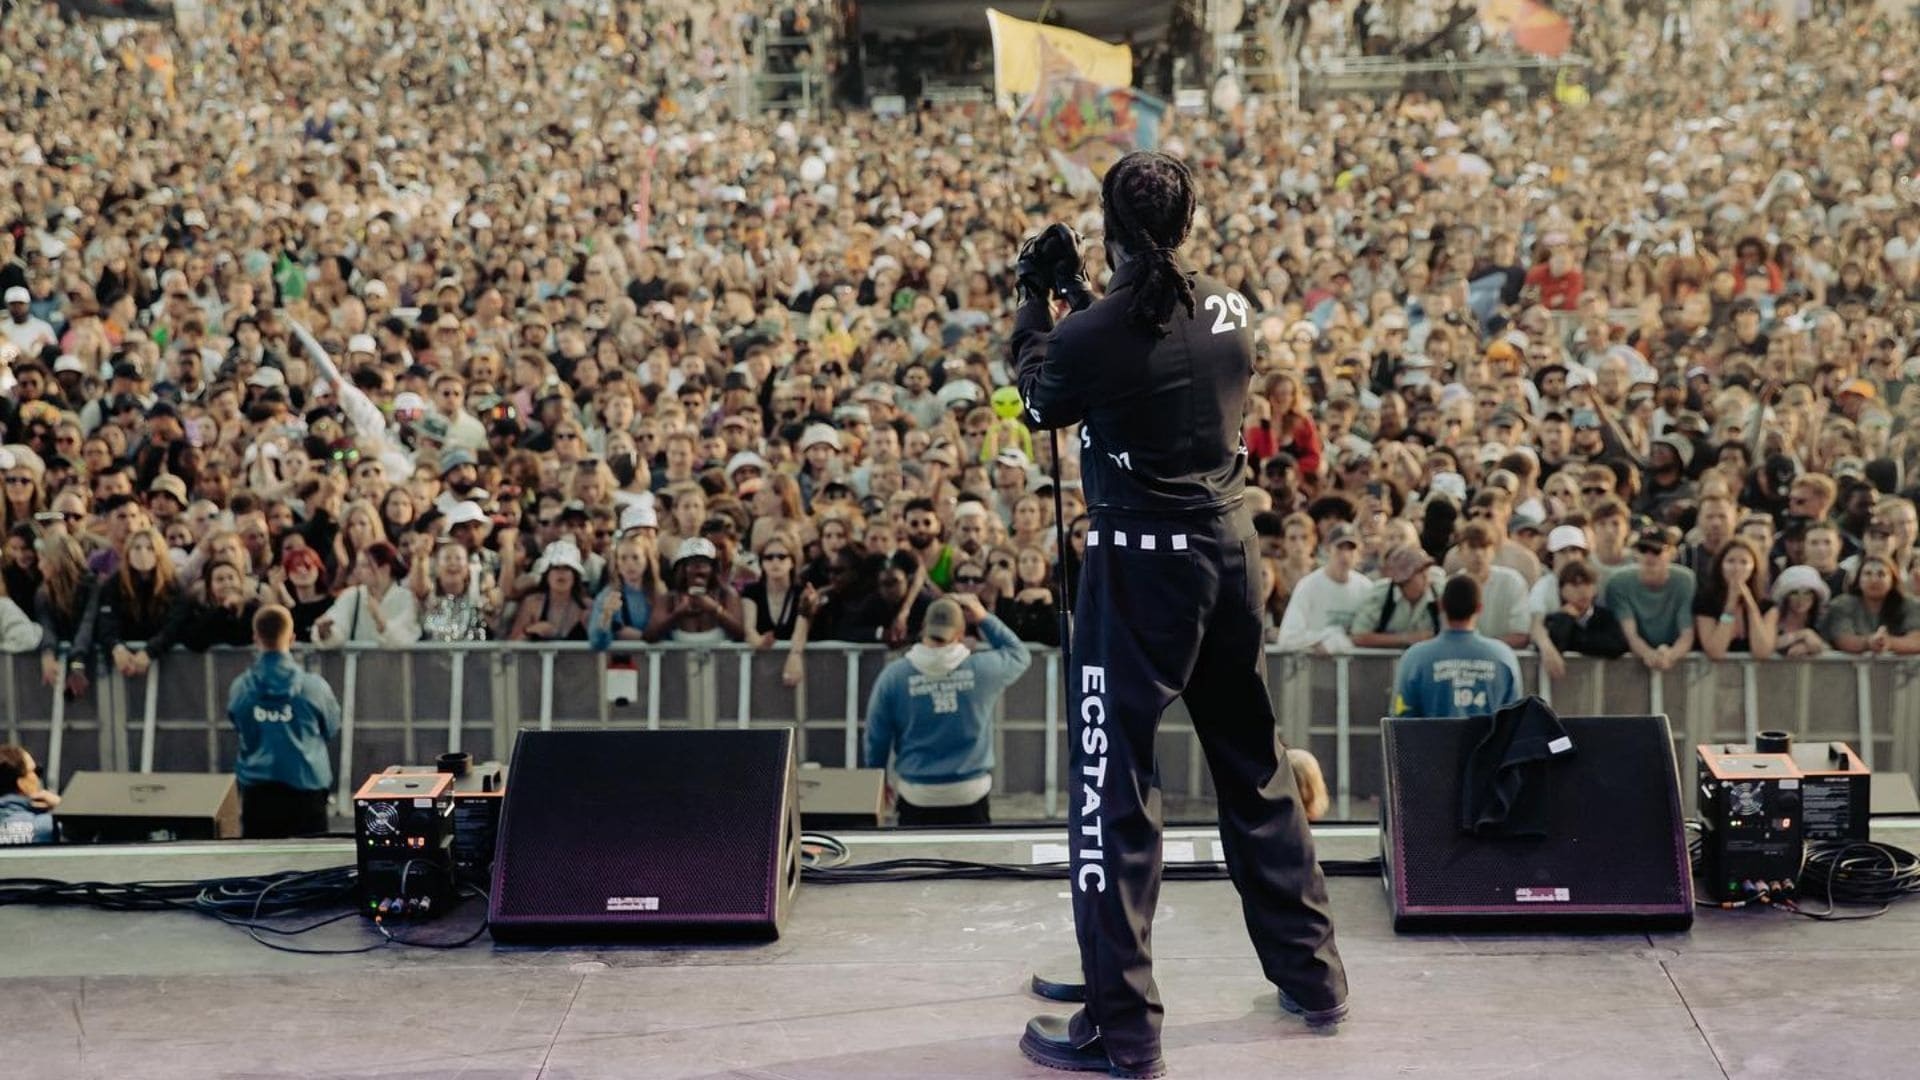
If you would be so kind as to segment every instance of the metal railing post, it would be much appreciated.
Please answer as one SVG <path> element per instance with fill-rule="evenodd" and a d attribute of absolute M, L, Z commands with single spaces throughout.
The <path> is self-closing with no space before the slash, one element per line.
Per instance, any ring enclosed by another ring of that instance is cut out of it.
<path fill-rule="evenodd" d="M 859 734 L 859 652 L 850 648 L 845 652 L 847 685 L 845 698 L 844 765 L 849 768 L 858 767 L 860 763 L 858 750 Z"/>
<path fill-rule="evenodd" d="M 739 664 L 737 690 L 737 704 L 736 727 L 742 731 L 750 727 L 751 715 L 752 673 L 754 654 L 751 650 L 742 650 L 739 654 Z"/>
<path fill-rule="evenodd" d="M 145 676 L 144 703 L 142 726 L 142 746 L 140 770 L 143 774 L 153 772 L 156 753 L 157 728 L 158 688 L 162 660 L 149 653 L 149 666 Z"/>
<path fill-rule="evenodd" d="M 336 805 L 342 808 L 349 807 L 353 792 L 355 735 L 356 730 L 358 654 L 350 650 L 345 654 L 342 681 L 340 743 L 340 766 L 337 772 L 337 794 Z"/>
<path fill-rule="evenodd" d="M 647 731 L 657 731 L 660 727 L 661 695 L 660 688 L 660 675 L 662 667 L 662 653 L 658 650 L 650 650 L 647 655 L 648 664 Z"/>
<path fill-rule="evenodd" d="M 539 730 L 543 732 L 550 731 L 552 727 L 554 702 L 553 697 L 554 668 L 556 654 L 550 650 L 543 650 L 539 652 L 540 666 L 539 717 Z"/>
<path fill-rule="evenodd" d="M 50 712 L 50 731 L 46 770 L 44 776 L 49 785 L 57 791 L 61 789 L 63 782 L 62 770 L 65 734 L 65 679 L 68 670 L 64 661 L 61 666 L 61 677 L 54 687 Z"/>
<path fill-rule="evenodd" d="M 1336 777 L 1338 814 L 1343 819 L 1351 819 L 1351 735 L 1350 658 L 1344 654 L 1336 655 L 1336 702 L 1337 716 L 1336 739 Z"/>
<path fill-rule="evenodd" d="M 1757 669 L 1754 661 L 1749 657 L 1740 660 L 1742 675 L 1743 715 L 1746 739 L 1749 744 L 1755 743 L 1760 729 L 1758 706 Z"/>
<path fill-rule="evenodd" d="M 1872 686 L 1871 672 L 1867 662 L 1863 660 L 1854 662 L 1856 693 L 1856 719 L 1860 744 L 1858 751 L 1864 764 L 1871 770 L 1875 763 L 1875 736 L 1871 698 Z"/>
<path fill-rule="evenodd" d="M 1537 659 L 1537 694 L 1543 702 L 1551 705 L 1553 701 L 1553 680 L 1543 655 Z"/>
<path fill-rule="evenodd" d="M 466 650 L 454 649 L 450 657 L 449 717 L 447 753 L 459 753 L 462 748 L 462 731 L 464 716 L 464 673 Z"/>

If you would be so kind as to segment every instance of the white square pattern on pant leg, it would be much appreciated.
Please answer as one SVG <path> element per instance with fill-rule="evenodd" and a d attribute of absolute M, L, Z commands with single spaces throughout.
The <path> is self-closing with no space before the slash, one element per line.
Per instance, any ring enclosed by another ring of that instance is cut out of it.
<path fill-rule="evenodd" d="M 1151 551 L 1156 550 L 1157 544 L 1157 537 L 1151 534 L 1144 534 L 1139 537 L 1139 549 L 1145 551 Z"/>
<path fill-rule="evenodd" d="M 1187 534 L 1173 534 L 1171 538 L 1171 545 L 1173 550 L 1178 551 L 1185 551 L 1188 547 L 1188 538 Z"/>
<path fill-rule="evenodd" d="M 1127 546 L 1127 534 L 1116 530 L 1112 535 L 1112 542 L 1115 547 L 1123 547 Z"/>
<path fill-rule="evenodd" d="M 1099 533 L 1095 530 L 1090 529 L 1087 534 L 1086 539 L 1086 546 L 1091 547 L 1099 546 Z"/>

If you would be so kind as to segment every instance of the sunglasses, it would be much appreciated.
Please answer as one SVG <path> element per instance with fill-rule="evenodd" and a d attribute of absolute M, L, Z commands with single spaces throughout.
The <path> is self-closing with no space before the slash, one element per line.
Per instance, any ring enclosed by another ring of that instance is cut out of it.
<path fill-rule="evenodd" d="M 791 554 L 784 552 L 766 552 L 761 557 L 761 562 L 782 561 L 792 561 L 793 557 Z"/>
<path fill-rule="evenodd" d="M 35 482 L 32 477 L 7 477 L 4 482 L 8 486 L 32 486 Z"/>
<path fill-rule="evenodd" d="M 985 580 L 984 576 L 974 575 L 960 575 L 954 579 L 956 584 L 961 585 L 976 585 L 983 584 Z"/>
<path fill-rule="evenodd" d="M 578 441 L 581 437 L 579 433 L 571 432 L 559 432 L 554 437 L 554 441 L 558 442 L 565 441 L 569 442 Z"/>
<path fill-rule="evenodd" d="M 1584 487 L 1580 489 L 1582 494 L 1589 496 L 1604 496 L 1610 494 L 1609 489 L 1602 487 Z"/>

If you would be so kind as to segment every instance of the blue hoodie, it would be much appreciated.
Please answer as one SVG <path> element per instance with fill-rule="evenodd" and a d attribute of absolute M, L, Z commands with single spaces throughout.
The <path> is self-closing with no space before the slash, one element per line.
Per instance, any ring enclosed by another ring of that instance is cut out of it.
<path fill-rule="evenodd" d="M 885 768 L 891 751 L 896 775 L 911 783 L 946 784 L 972 779 L 993 770 L 993 719 L 1000 696 L 1032 663 L 1028 648 L 1001 620 L 988 615 L 978 629 L 990 648 L 971 653 L 963 642 L 944 647 L 919 644 L 883 669 L 872 690 L 868 706 L 865 762 L 868 767 Z"/>
<path fill-rule="evenodd" d="M 17 792 L 0 796 L 0 845 L 39 844 L 53 843 L 56 839 L 53 814 L 34 808 L 29 796 Z"/>
<path fill-rule="evenodd" d="M 274 781 L 301 791 L 329 790 L 334 783 L 328 741 L 337 735 L 340 725 L 340 707 L 330 687 L 318 676 L 303 671 L 286 652 L 263 652 L 249 670 L 234 680 L 230 689 L 228 715 L 238 732 L 240 746 L 235 770 L 241 787 Z"/>

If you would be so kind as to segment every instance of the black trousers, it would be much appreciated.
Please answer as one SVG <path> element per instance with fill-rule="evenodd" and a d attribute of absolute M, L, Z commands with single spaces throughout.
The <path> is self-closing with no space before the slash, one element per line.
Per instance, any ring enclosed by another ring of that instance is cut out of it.
<path fill-rule="evenodd" d="M 991 823 L 988 796 L 984 796 L 974 803 L 958 806 L 925 807 L 914 804 L 896 796 L 895 805 L 899 825 L 903 827 L 954 826 L 986 825 Z"/>
<path fill-rule="evenodd" d="M 270 839 L 322 835 L 328 831 L 327 805 L 328 791 L 304 791 L 276 782 L 263 782 L 241 787 L 242 837 L 246 839 Z"/>
<path fill-rule="evenodd" d="M 1238 511 L 1220 516 L 1151 519 L 1095 514 L 1089 532 L 1072 644 L 1070 849 L 1076 930 L 1088 995 L 1086 1008 L 1074 1018 L 1072 1034 L 1082 1046 L 1098 1034 L 1115 1063 L 1139 1063 L 1159 1056 L 1163 1009 L 1152 973 L 1151 933 L 1161 876 L 1161 803 L 1154 747 L 1159 717 L 1176 696 L 1184 697 L 1212 773 L 1227 868 L 1240 896 L 1248 931 L 1266 977 L 1306 1009 L 1327 1009 L 1346 999 L 1347 988 L 1308 822 L 1280 742 L 1263 675 L 1262 627 L 1258 611 L 1258 545 L 1249 514 Z"/>

